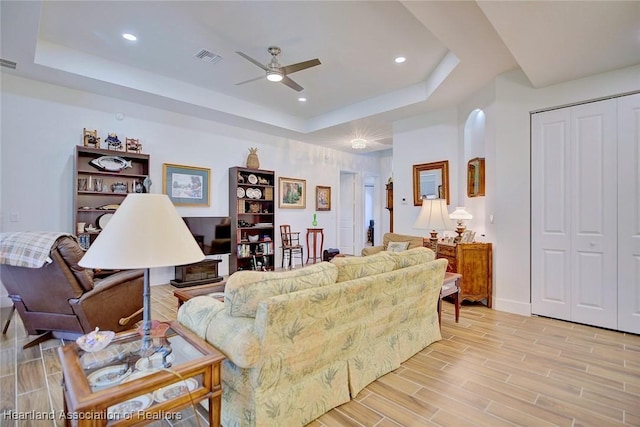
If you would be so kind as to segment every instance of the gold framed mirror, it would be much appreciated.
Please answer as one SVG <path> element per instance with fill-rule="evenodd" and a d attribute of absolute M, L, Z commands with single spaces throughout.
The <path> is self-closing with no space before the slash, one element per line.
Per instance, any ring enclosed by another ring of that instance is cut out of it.
<path fill-rule="evenodd" d="M 474 158 L 469 160 L 468 164 L 467 179 L 467 196 L 471 198 L 472 197 L 485 196 L 485 158 Z"/>
<path fill-rule="evenodd" d="M 431 199 L 437 199 L 439 198 L 446 199 L 447 205 L 450 204 L 449 199 L 449 188 L 448 165 L 448 160 L 443 161 L 413 165 L 413 182 L 414 206 L 421 206 L 423 197 Z"/>

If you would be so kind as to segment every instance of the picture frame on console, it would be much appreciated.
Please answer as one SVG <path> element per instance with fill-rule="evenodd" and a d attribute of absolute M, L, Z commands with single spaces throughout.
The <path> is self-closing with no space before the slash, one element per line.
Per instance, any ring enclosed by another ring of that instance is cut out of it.
<path fill-rule="evenodd" d="M 279 199 L 279 208 L 293 208 L 304 209 L 306 206 L 306 180 L 294 178 L 278 177 Z"/>
<path fill-rule="evenodd" d="M 163 193 L 168 195 L 168 196 L 175 206 L 210 206 L 210 169 L 206 168 L 163 163 Z"/>
<path fill-rule="evenodd" d="M 331 211 L 331 187 L 327 186 L 316 186 L 316 211 Z"/>
<path fill-rule="evenodd" d="M 474 232 L 471 230 L 465 230 L 462 235 L 461 238 L 460 243 L 473 243 L 475 236 L 475 232 Z"/>

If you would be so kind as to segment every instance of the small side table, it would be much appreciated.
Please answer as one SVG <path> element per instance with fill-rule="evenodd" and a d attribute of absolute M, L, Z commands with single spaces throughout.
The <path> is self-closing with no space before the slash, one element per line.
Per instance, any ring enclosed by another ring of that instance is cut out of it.
<path fill-rule="evenodd" d="M 322 261 L 323 245 L 324 239 L 323 228 L 307 228 L 306 240 L 307 246 L 307 253 L 308 255 L 306 263 L 308 264 L 311 259 L 315 265 L 317 259 Z M 317 245 L 319 240 L 319 246 Z"/>
<path fill-rule="evenodd" d="M 455 322 L 458 323 L 459 321 L 460 299 L 460 295 L 462 275 L 461 274 L 446 272 L 441 290 L 439 299 L 438 304 L 438 312 L 439 324 L 441 325 L 441 310 L 442 299 L 445 297 L 450 296 L 453 298 L 455 307 Z"/>

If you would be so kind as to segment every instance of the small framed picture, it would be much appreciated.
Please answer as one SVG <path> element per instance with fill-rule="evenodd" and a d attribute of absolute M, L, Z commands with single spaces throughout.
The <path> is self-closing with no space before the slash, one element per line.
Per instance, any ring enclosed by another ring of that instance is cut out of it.
<path fill-rule="evenodd" d="M 316 211 L 331 211 L 331 187 L 325 186 L 316 186 Z"/>
<path fill-rule="evenodd" d="M 472 243 L 474 240 L 475 236 L 475 232 L 474 232 L 471 230 L 465 230 L 462 235 L 460 242 L 463 243 Z"/>
<path fill-rule="evenodd" d="M 211 169 L 163 163 L 163 193 L 168 195 L 175 206 L 209 206 L 210 178 L 210 170 Z"/>
<path fill-rule="evenodd" d="M 279 208 L 295 208 L 304 209 L 306 206 L 306 180 L 302 179 L 279 177 Z"/>

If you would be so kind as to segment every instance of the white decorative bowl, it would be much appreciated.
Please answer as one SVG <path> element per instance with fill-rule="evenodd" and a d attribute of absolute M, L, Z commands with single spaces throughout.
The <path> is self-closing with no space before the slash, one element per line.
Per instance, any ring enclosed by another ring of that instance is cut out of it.
<path fill-rule="evenodd" d="M 83 335 L 77 338 L 76 342 L 81 349 L 87 352 L 94 352 L 99 351 L 105 348 L 113 339 L 116 334 L 112 331 L 99 331 L 97 327 L 93 332 Z"/>
<path fill-rule="evenodd" d="M 259 239 L 259 235 L 249 235 L 248 238 L 249 241 L 252 242 L 257 242 Z"/>

